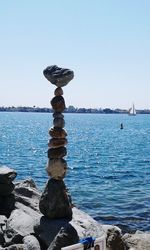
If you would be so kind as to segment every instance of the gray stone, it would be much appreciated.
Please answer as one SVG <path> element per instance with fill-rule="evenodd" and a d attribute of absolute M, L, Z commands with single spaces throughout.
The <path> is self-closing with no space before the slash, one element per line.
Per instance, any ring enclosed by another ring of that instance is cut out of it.
<path fill-rule="evenodd" d="M 66 188 L 65 183 L 61 180 L 50 179 L 46 185 L 44 192 L 42 194 L 39 204 L 39 206 L 41 213 L 51 219 L 66 218 L 72 218 L 72 210 L 70 201 Z"/>
<path fill-rule="evenodd" d="M 42 243 L 47 247 L 49 246 L 62 227 L 64 227 L 67 223 L 68 225 L 69 219 L 65 219 L 59 218 L 61 219 L 54 219 L 52 220 L 46 217 L 47 216 L 42 216 L 39 221 L 37 219 L 37 222 L 34 228 L 35 235 L 39 238 Z"/>
<path fill-rule="evenodd" d="M 65 120 L 62 118 L 54 118 L 53 123 L 54 127 L 64 128 L 65 124 Z"/>
<path fill-rule="evenodd" d="M 12 229 L 20 235 L 24 237 L 25 236 L 34 232 L 33 227 L 34 229 L 35 222 L 34 217 L 28 214 L 20 209 L 15 209 L 11 214 L 11 215 L 7 221 L 7 226 L 6 231 L 12 230 Z"/>
<path fill-rule="evenodd" d="M 15 193 L 15 201 L 21 204 L 23 204 L 29 207 L 38 212 L 39 210 L 39 201 L 41 193 L 39 191 L 36 187 L 36 186 L 33 180 L 31 179 L 25 181 L 21 181 L 15 184 L 14 195 Z"/>
<path fill-rule="evenodd" d="M 61 96 L 55 96 L 51 101 L 52 109 L 53 107 L 54 111 L 58 113 L 59 111 L 60 113 L 63 112 L 65 109 L 65 101 L 63 97 Z"/>
<path fill-rule="evenodd" d="M 141 232 L 137 231 L 136 233 L 131 235 L 132 234 L 126 234 L 122 237 L 124 242 L 125 242 L 125 245 L 129 248 L 127 249 L 134 250 L 149 250 L 150 248 L 150 233 L 148 232 Z"/>
<path fill-rule="evenodd" d="M 61 229 L 54 239 L 53 241 L 50 245 L 48 249 L 49 250 L 58 250 L 62 248 L 63 247 L 64 247 L 75 244 L 79 242 L 79 238 L 77 232 L 72 225 L 68 223 L 68 224 L 64 225 L 66 226 L 62 228 Z"/>
<path fill-rule="evenodd" d="M 0 227 L 0 246 L 4 246 L 2 245 L 6 242 L 5 241 L 3 232 Z"/>
<path fill-rule="evenodd" d="M 54 112 L 53 115 L 54 118 L 64 118 L 64 115 L 62 113 L 58 112 Z"/>
<path fill-rule="evenodd" d="M 26 249 L 31 250 L 40 250 L 41 248 L 39 242 L 36 237 L 35 237 L 32 235 L 27 235 L 27 236 L 23 238 L 23 242 L 25 246 Z"/>
<path fill-rule="evenodd" d="M 47 170 L 48 175 L 57 180 L 60 180 L 64 178 L 66 174 L 67 168 L 67 162 L 63 159 L 49 159 L 48 162 L 46 170 Z"/>
<path fill-rule="evenodd" d="M 58 158 L 63 158 L 65 155 L 66 157 L 67 151 L 66 147 L 60 147 L 58 148 L 49 148 L 48 151 L 48 158 L 52 159 L 55 158 L 55 159 Z"/>
<path fill-rule="evenodd" d="M 70 70 L 65 68 L 61 68 L 56 65 L 51 65 L 53 66 L 49 66 L 45 69 L 44 69 L 43 73 L 47 80 L 50 81 L 50 82 L 58 87 L 62 87 L 67 85 L 73 78 L 74 76 L 74 72 Z"/>
<path fill-rule="evenodd" d="M 5 166 L 1 166 L 0 169 L 0 183 L 9 183 L 13 181 L 17 175 L 16 171 L 12 169 L 8 168 L 10 167 Z"/>

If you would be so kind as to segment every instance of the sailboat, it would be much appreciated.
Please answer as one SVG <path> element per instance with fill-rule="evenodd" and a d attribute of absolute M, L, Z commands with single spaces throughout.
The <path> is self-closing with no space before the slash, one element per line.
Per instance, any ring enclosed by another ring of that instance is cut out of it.
<path fill-rule="evenodd" d="M 131 108 L 129 110 L 129 115 L 131 116 L 135 116 L 136 114 L 135 105 L 133 104 Z"/>

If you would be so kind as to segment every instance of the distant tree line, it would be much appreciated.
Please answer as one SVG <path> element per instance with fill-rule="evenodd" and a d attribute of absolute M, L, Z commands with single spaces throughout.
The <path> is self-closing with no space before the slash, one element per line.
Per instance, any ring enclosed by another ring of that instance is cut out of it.
<path fill-rule="evenodd" d="M 75 108 L 74 106 L 70 106 L 65 109 L 64 113 L 89 113 L 93 114 L 97 113 L 102 114 L 128 114 L 128 110 L 121 109 L 117 109 L 103 108 L 105 109 L 99 108 Z M 2 106 L 1 108 L 0 106 L 0 112 L 33 112 L 48 113 L 52 113 L 53 111 L 53 109 L 49 108 L 42 108 L 34 106 L 32 107 L 21 106 L 17 107 L 12 106 L 10 107 L 6 107 Z M 146 109 L 144 110 L 136 110 L 137 114 L 150 114 L 150 110 Z"/>

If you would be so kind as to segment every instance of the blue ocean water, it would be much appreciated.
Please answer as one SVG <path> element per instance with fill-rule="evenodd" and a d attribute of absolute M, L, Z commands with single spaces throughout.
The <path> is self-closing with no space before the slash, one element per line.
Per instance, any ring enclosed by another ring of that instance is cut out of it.
<path fill-rule="evenodd" d="M 150 115 L 138 115 L 134 117 L 126 115 L 80 114 L 65 114 L 66 127 L 69 142 L 67 146 L 68 154 L 66 158 L 68 163 L 69 169 L 65 182 L 71 194 L 73 202 L 76 206 L 88 213 L 101 223 L 118 225 L 126 231 L 142 230 L 146 231 L 150 231 Z M 10 113 L 0 112 L 0 165 L 6 165 L 13 168 L 17 171 L 18 175 L 17 179 L 23 179 L 32 177 L 41 190 L 43 189 L 45 184 L 48 179 L 45 169 L 47 158 L 47 143 L 49 138 L 48 131 L 52 124 L 52 114 L 44 113 Z M 124 129 L 120 129 L 120 123 L 123 123 Z"/>

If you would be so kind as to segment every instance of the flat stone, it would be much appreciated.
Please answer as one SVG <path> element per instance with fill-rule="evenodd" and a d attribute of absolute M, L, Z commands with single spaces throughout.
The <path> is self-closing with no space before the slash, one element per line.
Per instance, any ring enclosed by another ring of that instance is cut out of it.
<path fill-rule="evenodd" d="M 53 121 L 54 128 L 55 127 L 64 128 L 65 124 L 65 120 L 62 118 L 55 118 Z"/>
<path fill-rule="evenodd" d="M 58 87 L 62 87 L 67 85 L 74 77 L 74 72 L 72 70 L 64 68 L 61 68 L 56 65 L 51 65 L 53 66 L 49 66 L 45 69 L 44 69 L 43 73 L 47 80 L 50 81 L 50 82 Z"/>
<path fill-rule="evenodd" d="M 55 158 L 55 159 L 58 158 L 62 158 L 67 155 L 67 151 L 66 147 L 61 147 L 57 148 L 49 148 L 48 151 L 48 158 L 52 159 Z"/>
<path fill-rule="evenodd" d="M 54 112 L 63 112 L 64 111 L 66 107 L 65 106 L 65 101 L 63 97 L 61 96 L 55 96 L 51 101 L 52 108 L 56 111 Z"/>
<path fill-rule="evenodd" d="M 65 218 L 69 218 L 71 221 L 72 215 L 72 206 L 67 191 L 65 184 L 63 181 L 64 180 L 56 180 L 52 178 L 51 178 L 46 185 L 45 189 L 41 196 L 39 204 L 39 208 L 42 214 L 46 216 L 51 219 Z"/>
<path fill-rule="evenodd" d="M 56 96 L 64 95 L 63 94 L 63 89 L 60 87 L 59 87 L 55 89 L 54 94 Z"/>
<path fill-rule="evenodd" d="M 0 169 L 0 183 L 9 183 L 11 182 L 16 178 L 17 174 L 15 170 L 8 168 L 10 167 L 5 166 L 1 166 Z"/>
<path fill-rule="evenodd" d="M 7 196 L 11 194 L 14 189 L 14 184 L 12 183 L 7 184 L 3 183 L 0 183 L 0 195 L 3 196 Z"/>
<path fill-rule="evenodd" d="M 66 145 L 67 145 L 68 142 L 67 139 L 63 138 L 62 139 L 58 138 L 60 139 L 54 138 L 53 138 L 49 140 L 48 147 L 53 148 L 57 148 L 62 147 Z"/>
<path fill-rule="evenodd" d="M 67 162 L 63 159 L 54 159 L 50 160 L 49 158 L 48 162 L 46 170 L 47 170 L 48 175 L 57 180 L 60 180 L 64 178 L 66 174 L 67 168 Z"/>
<path fill-rule="evenodd" d="M 64 118 L 64 115 L 62 113 L 58 112 L 54 112 L 53 115 L 54 118 Z"/>
<path fill-rule="evenodd" d="M 65 130 L 61 128 L 56 127 L 52 127 L 51 129 L 50 127 L 49 134 L 50 136 L 54 138 L 64 138 L 68 135 L 67 134 L 66 130 Z"/>

